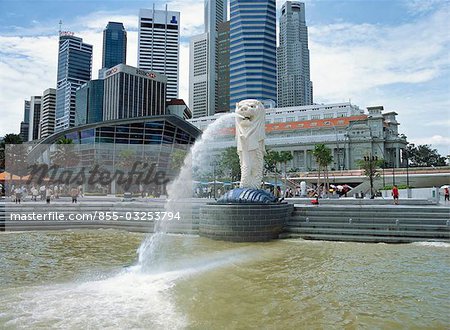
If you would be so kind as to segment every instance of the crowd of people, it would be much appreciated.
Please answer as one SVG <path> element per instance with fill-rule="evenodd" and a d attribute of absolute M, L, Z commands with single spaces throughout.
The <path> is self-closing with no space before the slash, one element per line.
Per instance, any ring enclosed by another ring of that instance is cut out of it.
<path fill-rule="evenodd" d="M 40 201 L 45 201 L 48 205 L 53 199 L 58 199 L 62 196 L 70 196 L 72 199 L 72 203 L 77 203 L 79 196 L 83 197 L 83 191 L 82 186 L 52 185 L 29 185 L 12 184 L 9 187 L 5 184 L 4 190 L 5 196 L 10 197 L 16 204 L 20 204 L 23 200 Z"/>

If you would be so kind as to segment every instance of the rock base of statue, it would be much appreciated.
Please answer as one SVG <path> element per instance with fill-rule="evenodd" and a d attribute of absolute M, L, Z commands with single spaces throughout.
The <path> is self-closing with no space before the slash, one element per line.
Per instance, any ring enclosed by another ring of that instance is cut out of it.
<path fill-rule="evenodd" d="M 210 203 L 200 208 L 199 219 L 199 235 L 213 239 L 238 242 L 247 242 L 268 241 L 273 239 L 277 239 L 287 221 L 291 216 L 294 208 L 292 204 L 285 203 L 277 203 L 275 197 L 271 194 L 263 190 L 244 188 L 237 188 L 225 194 L 215 203 Z"/>

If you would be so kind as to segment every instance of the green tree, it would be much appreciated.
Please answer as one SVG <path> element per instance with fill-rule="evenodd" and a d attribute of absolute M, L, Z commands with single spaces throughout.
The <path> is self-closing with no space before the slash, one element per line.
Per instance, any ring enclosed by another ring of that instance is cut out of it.
<path fill-rule="evenodd" d="M 178 172 L 182 167 L 184 163 L 186 157 L 188 153 L 188 151 L 180 149 L 177 149 L 173 151 L 171 157 L 171 169 L 176 172 Z"/>
<path fill-rule="evenodd" d="M 293 156 L 291 152 L 289 151 L 281 151 L 279 154 L 279 160 L 284 166 L 284 180 L 285 188 L 287 188 L 287 163 L 293 159 Z"/>
<path fill-rule="evenodd" d="M 241 176 L 240 162 L 236 147 L 229 147 L 224 150 L 220 155 L 218 165 L 218 172 L 228 173 L 232 181 L 239 181 Z"/>
<path fill-rule="evenodd" d="M 445 158 L 440 155 L 436 149 L 432 149 L 430 145 L 417 145 L 419 146 L 407 145 L 407 153 L 409 161 L 412 166 L 422 167 L 441 166 L 445 166 Z"/>
<path fill-rule="evenodd" d="M 125 149 L 120 151 L 118 155 L 118 159 L 116 164 L 118 168 L 122 170 L 125 174 L 127 171 L 131 170 L 136 161 L 136 156 L 134 151 L 130 149 Z M 133 178 L 131 178 L 131 181 L 120 180 L 120 177 L 118 180 L 119 185 L 121 185 L 124 191 L 124 193 L 129 192 Z M 124 175 L 128 178 L 129 180 L 128 175 Z"/>
<path fill-rule="evenodd" d="M 280 173 L 278 169 L 278 165 L 281 161 L 282 159 L 280 154 L 281 153 L 276 151 L 267 149 L 264 158 L 264 168 L 266 172 L 266 174 L 269 173 L 274 173 L 275 175 L 275 190 L 278 186 L 278 174 Z M 282 196 L 278 196 L 276 197 L 280 197 Z"/>
<path fill-rule="evenodd" d="M 72 139 L 64 138 L 60 138 L 56 143 L 56 151 L 52 152 L 51 159 L 53 164 L 60 166 L 64 168 L 72 167 L 78 164 L 80 159 L 79 160 L 79 155 L 74 149 L 74 144 Z"/>
<path fill-rule="evenodd" d="M 278 169 L 277 166 L 280 161 L 280 156 L 279 152 L 272 150 L 267 149 L 264 158 L 264 168 L 266 172 L 271 172 L 278 173 Z"/>
<path fill-rule="evenodd" d="M 11 145 L 9 144 L 15 145 L 22 144 L 23 142 L 19 134 L 15 134 L 11 133 L 12 134 L 6 134 L 3 139 L 0 143 L 0 170 L 4 170 L 6 166 L 5 161 L 6 163 L 6 156 L 7 154 L 6 149 L 6 145 Z"/>
<path fill-rule="evenodd" d="M 383 159 L 379 159 L 376 157 L 370 156 L 366 156 L 362 159 L 357 161 L 358 166 L 362 169 L 364 170 L 364 175 L 368 178 L 369 178 L 371 190 L 371 198 L 375 197 L 374 196 L 373 185 L 373 181 L 378 178 L 380 177 L 379 168 L 384 164 L 384 160 Z"/>
<path fill-rule="evenodd" d="M 318 175 L 317 188 L 319 191 L 320 183 L 320 177 L 321 169 L 323 169 L 324 173 L 325 183 L 325 187 L 328 192 L 329 188 L 328 171 L 328 166 L 332 163 L 333 159 L 333 158 L 331 154 L 331 149 L 325 146 L 325 144 L 316 144 L 312 153 L 316 161 L 318 168 Z"/>

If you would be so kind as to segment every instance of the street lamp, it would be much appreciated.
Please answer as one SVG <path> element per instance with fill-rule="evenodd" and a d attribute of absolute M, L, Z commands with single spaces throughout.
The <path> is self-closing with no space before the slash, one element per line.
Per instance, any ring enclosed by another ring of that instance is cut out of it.
<path fill-rule="evenodd" d="M 408 144 L 406 147 L 405 151 L 406 161 L 406 166 L 407 182 L 407 189 L 409 189 L 409 158 L 409 154 L 408 145 L 413 148 L 416 146 L 413 144 Z"/>
<path fill-rule="evenodd" d="M 216 199 L 216 165 L 217 165 L 215 161 L 213 161 L 213 190 L 213 198 Z"/>

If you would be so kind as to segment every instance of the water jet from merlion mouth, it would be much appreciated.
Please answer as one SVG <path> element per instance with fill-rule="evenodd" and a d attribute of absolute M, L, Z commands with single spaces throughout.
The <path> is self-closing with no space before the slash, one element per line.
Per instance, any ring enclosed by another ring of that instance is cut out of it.
<path fill-rule="evenodd" d="M 178 175 L 175 180 L 168 185 L 167 190 L 167 200 L 164 206 L 166 212 L 179 212 L 184 217 L 191 217 L 185 220 L 192 221 L 192 198 L 193 180 L 192 176 L 193 168 L 206 168 L 210 166 L 213 148 L 218 147 L 214 145 L 218 139 L 217 132 L 232 123 L 236 113 L 227 113 L 220 116 L 203 131 L 202 135 L 193 145 L 189 151 L 185 159 Z M 166 221 L 155 221 L 154 229 L 154 233 L 147 236 L 138 249 L 138 269 L 146 271 L 159 267 L 164 263 L 165 237 L 171 224 Z"/>

